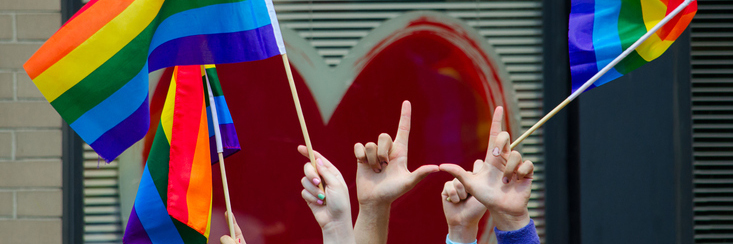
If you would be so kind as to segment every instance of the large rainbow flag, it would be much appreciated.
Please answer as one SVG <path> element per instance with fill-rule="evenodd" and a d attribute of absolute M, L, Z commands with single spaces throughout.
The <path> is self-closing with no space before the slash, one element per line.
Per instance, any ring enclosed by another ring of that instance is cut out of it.
<path fill-rule="evenodd" d="M 569 57 L 572 77 L 572 91 L 576 90 L 629 47 L 684 1 L 682 0 L 572 0 L 568 34 Z M 624 75 L 658 57 L 668 49 L 690 23 L 697 10 L 697 2 L 693 1 L 686 8 L 643 43 L 633 52 L 587 89 L 599 86 Z"/>
<path fill-rule="evenodd" d="M 179 65 L 197 65 L 240 62 L 263 59 L 286 53 L 271 0 L 98 0 L 71 19 L 46 42 L 24 65 L 25 70 L 41 92 L 67 123 L 105 160 L 113 160 L 123 151 L 145 136 L 149 126 L 148 89 L 148 73 L 161 68 Z"/>
<path fill-rule="evenodd" d="M 134 204 L 123 239 L 123 243 L 206 243 L 210 232 L 210 224 L 212 193 L 212 183 L 207 116 L 205 108 L 204 91 L 201 81 L 201 66 L 180 66 L 175 68 L 152 147 L 146 163 Z"/>
<path fill-rule="evenodd" d="M 212 164 L 219 162 L 216 142 L 214 125 L 220 127 L 219 128 L 223 153 L 223 157 L 225 158 L 241 150 L 241 146 L 238 139 L 231 115 L 222 90 L 215 65 L 205 65 L 205 73 L 206 77 L 203 77 L 203 85 L 205 90 L 207 118 L 208 116 L 209 135 L 211 158 Z M 217 115 L 217 125 L 214 124 L 211 106 L 211 102 L 209 99 L 208 92 L 207 77 L 211 87 L 211 91 L 213 95 L 214 105 Z"/>

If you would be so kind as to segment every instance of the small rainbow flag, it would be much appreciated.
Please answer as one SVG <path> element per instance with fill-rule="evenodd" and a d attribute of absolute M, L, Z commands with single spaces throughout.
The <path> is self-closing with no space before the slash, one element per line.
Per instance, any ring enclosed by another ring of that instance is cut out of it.
<path fill-rule="evenodd" d="M 569 57 L 572 77 L 572 91 L 576 90 L 650 30 L 668 14 L 681 4 L 684 0 L 572 0 L 568 34 Z M 591 85 L 588 89 L 599 86 L 624 75 L 662 55 L 689 25 L 697 10 L 697 2 L 693 1 L 685 9 L 672 19 L 612 69 Z"/>
<path fill-rule="evenodd" d="M 208 116 L 209 135 L 211 160 L 212 164 L 219 162 L 214 127 L 214 122 L 209 99 L 206 79 L 207 77 L 213 94 L 218 121 L 218 125 L 222 142 L 223 156 L 225 158 L 241 150 L 241 149 L 231 115 L 222 91 L 215 65 L 204 65 L 206 77 L 203 77 L 203 83 L 205 91 L 207 118 Z"/>
<path fill-rule="evenodd" d="M 175 68 L 150 154 L 147 160 L 134 204 L 123 239 L 123 243 L 206 243 L 210 232 L 211 203 L 212 199 L 212 183 L 208 129 L 203 87 L 201 83 L 201 67 L 197 66 L 180 66 Z"/>
<path fill-rule="evenodd" d="M 90 5 L 70 20 L 47 41 L 24 65 L 25 70 L 41 92 L 67 123 L 105 160 L 113 160 L 123 151 L 145 136 L 150 124 L 148 101 L 148 73 L 161 68 L 179 65 L 195 65 L 242 62 L 263 59 L 286 53 L 271 0 L 99 0 Z"/>

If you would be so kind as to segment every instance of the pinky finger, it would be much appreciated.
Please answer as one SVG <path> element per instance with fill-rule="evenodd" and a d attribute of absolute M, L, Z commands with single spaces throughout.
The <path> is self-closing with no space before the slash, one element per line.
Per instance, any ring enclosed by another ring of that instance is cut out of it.
<path fill-rule="evenodd" d="M 323 201 L 319 199 L 318 199 L 307 191 L 308 190 L 303 189 L 301 192 L 301 194 L 304 200 L 309 204 L 323 205 Z"/>
<path fill-rule="evenodd" d="M 525 160 L 519 167 L 517 171 L 517 178 L 518 180 L 529 179 L 533 179 L 533 174 L 534 166 L 532 162 L 528 160 Z"/>

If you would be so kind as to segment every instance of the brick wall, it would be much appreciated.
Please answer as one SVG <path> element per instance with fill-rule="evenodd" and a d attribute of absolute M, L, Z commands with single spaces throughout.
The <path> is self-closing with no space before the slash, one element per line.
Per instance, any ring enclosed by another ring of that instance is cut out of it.
<path fill-rule="evenodd" d="M 43 97 L 22 68 L 22 65 L 61 25 L 60 0 L 0 0 L 0 243 L 61 243 L 62 229 L 62 168 L 61 157 L 62 145 L 61 120 L 59 116 Z"/>

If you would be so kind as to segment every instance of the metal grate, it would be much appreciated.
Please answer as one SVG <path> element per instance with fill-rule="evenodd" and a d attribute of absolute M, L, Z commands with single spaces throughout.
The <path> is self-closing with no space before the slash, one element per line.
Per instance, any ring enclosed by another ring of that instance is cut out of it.
<path fill-rule="evenodd" d="M 90 147 L 86 144 L 84 144 L 84 228 L 84 243 L 121 243 L 123 232 L 120 211 L 120 205 L 118 177 L 118 160 L 113 161 L 108 164 L 100 160 L 97 153 Z"/>
<path fill-rule="evenodd" d="M 721 0 L 698 1 L 698 12 L 691 25 L 692 29 L 692 110 L 694 174 L 694 237 L 696 243 L 733 243 L 733 13 L 733 2 Z"/>
<path fill-rule="evenodd" d="M 311 43 L 329 66 L 336 67 L 341 61 L 360 40 L 384 22 L 410 11 L 438 11 L 463 21 L 477 30 L 491 45 L 499 56 L 509 74 L 517 95 L 520 109 L 522 132 L 526 130 L 541 118 L 543 93 L 542 70 L 542 0 L 492 1 L 483 0 L 455 1 L 448 0 L 418 1 L 353 0 L 349 1 L 311 0 L 273 0 L 282 28 L 289 28 Z M 535 163 L 535 178 L 532 195 L 529 204 L 531 217 L 535 220 L 539 234 L 544 243 L 545 218 L 544 201 L 544 160 L 542 128 L 524 141 L 523 155 Z"/>

